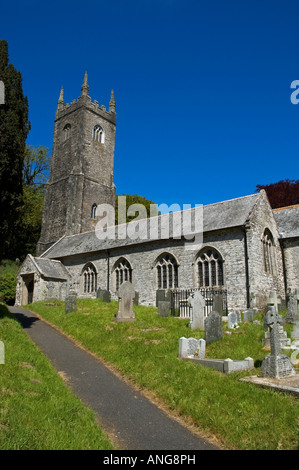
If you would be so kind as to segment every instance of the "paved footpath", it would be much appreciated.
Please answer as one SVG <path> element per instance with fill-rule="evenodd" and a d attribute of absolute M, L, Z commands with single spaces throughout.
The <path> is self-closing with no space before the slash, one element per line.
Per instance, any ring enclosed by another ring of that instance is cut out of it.
<path fill-rule="evenodd" d="M 113 441 L 118 443 L 120 449 L 129 450 L 217 450 L 216 446 L 192 433 L 185 427 L 169 416 L 149 400 L 118 377 L 99 360 L 76 345 L 62 334 L 28 310 L 17 307 L 9 307 L 10 311 L 21 324 L 26 332 L 39 348 L 49 359 L 57 370 L 66 374 L 68 385 L 83 402 L 97 413 L 102 428 L 114 437 Z"/>

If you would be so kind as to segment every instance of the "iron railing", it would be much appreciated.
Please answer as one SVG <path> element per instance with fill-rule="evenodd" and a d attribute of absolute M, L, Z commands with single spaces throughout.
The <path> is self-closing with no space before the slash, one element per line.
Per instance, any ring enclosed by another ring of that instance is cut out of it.
<path fill-rule="evenodd" d="M 214 300 L 216 295 L 222 295 L 222 313 L 227 314 L 227 289 L 205 288 L 190 288 L 188 289 L 171 289 L 169 292 L 169 296 L 171 312 L 171 315 L 183 318 L 191 318 L 191 308 L 188 303 L 188 297 L 193 296 L 195 291 L 199 291 L 205 300 L 205 316 L 207 316 L 213 309 Z"/>

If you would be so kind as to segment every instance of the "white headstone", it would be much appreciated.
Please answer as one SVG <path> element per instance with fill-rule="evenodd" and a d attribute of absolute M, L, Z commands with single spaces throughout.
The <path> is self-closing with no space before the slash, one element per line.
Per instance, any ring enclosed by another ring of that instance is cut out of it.
<path fill-rule="evenodd" d="M 193 297 L 191 295 L 188 299 L 188 303 L 192 308 L 190 322 L 189 326 L 193 329 L 204 329 L 205 307 L 205 300 L 204 298 L 199 291 L 195 291 Z"/>
<path fill-rule="evenodd" d="M 189 338 L 181 337 L 179 341 L 179 356 L 180 358 L 185 357 L 194 357 L 201 358 L 201 359 L 205 358 L 205 349 L 206 343 L 204 339 L 200 339 L 198 340 L 194 338 Z"/>
<path fill-rule="evenodd" d="M 118 312 L 115 316 L 115 321 L 120 322 L 126 322 L 135 321 L 135 315 L 133 311 L 133 304 L 135 296 L 135 290 L 133 285 L 130 281 L 125 281 L 119 288 L 118 292 L 119 308 Z"/>

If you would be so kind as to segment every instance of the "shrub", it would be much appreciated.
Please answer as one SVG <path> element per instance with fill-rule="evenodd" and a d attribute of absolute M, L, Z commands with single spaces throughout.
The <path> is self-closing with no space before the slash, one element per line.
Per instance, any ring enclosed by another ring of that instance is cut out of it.
<path fill-rule="evenodd" d="M 0 301 L 5 303 L 9 305 L 13 305 L 15 300 L 16 284 L 16 276 L 11 273 L 8 273 L 0 275 Z"/>

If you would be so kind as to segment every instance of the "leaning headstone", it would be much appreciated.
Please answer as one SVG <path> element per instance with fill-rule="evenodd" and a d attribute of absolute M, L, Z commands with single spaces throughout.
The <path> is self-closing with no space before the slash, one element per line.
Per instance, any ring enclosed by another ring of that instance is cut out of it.
<path fill-rule="evenodd" d="M 214 311 L 212 311 L 205 319 L 204 323 L 205 331 L 205 339 L 207 344 L 220 339 L 223 337 L 223 332 L 222 317 L 218 312 Z"/>
<path fill-rule="evenodd" d="M 205 300 L 204 298 L 199 291 L 195 291 L 193 296 L 188 297 L 188 305 L 192 307 L 191 312 L 190 311 L 191 316 L 189 326 L 193 329 L 204 329 L 205 307 Z"/>
<path fill-rule="evenodd" d="M 281 353 L 281 345 L 280 340 L 279 327 L 282 323 L 282 316 L 278 314 L 278 313 L 274 305 L 268 308 L 268 310 L 265 316 L 265 323 L 270 329 L 270 338 L 271 354 L 266 356 L 263 361 L 261 367 L 261 374 L 263 377 L 276 378 L 278 379 L 286 376 L 295 375 L 295 371 L 289 357 Z"/>
<path fill-rule="evenodd" d="M 203 338 L 198 340 L 194 338 L 189 338 L 181 337 L 179 341 L 179 356 L 180 358 L 185 357 L 196 357 L 201 359 L 205 358 L 205 350 L 206 342 Z"/>
<path fill-rule="evenodd" d="M 228 329 L 235 328 L 238 326 L 238 319 L 237 314 L 233 311 L 228 314 Z"/>
<path fill-rule="evenodd" d="M 212 310 L 216 311 L 220 314 L 222 315 L 223 311 L 223 295 L 221 294 L 215 294 L 213 297 L 213 305 Z"/>
<path fill-rule="evenodd" d="M 75 291 L 70 290 L 65 299 L 65 312 L 66 314 L 77 311 L 77 295 Z"/>
<path fill-rule="evenodd" d="M 169 315 L 170 306 L 170 302 L 166 301 L 159 301 L 158 304 L 158 315 L 164 317 L 168 317 Z"/>
<path fill-rule="evenodd" d="M 124 281 L 119 288 L 118 292 L 119 308 L 118 312 L 115 316 L 115 321 L 120 322 L 131 322 L 136 320 L 135 315 L 133 311 L 133 303 L 135 296 L 135 290 L 133 284 L 128 281 Z"/>
<path fill-rule="evenodd" d="M 295 289 L 297 290 L 293 293 L 291 293 L 290 292 L 288 301 L 287 306 L 286 322 L 288 323 L 295 324 L 297 318 L 299 318 L 299 289 Z"/>

